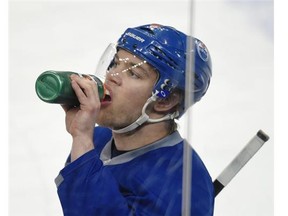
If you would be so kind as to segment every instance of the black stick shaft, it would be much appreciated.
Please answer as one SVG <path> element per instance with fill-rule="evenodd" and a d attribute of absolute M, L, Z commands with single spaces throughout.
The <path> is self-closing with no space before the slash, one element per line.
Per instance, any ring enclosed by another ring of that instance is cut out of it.
<path fill-rule="evenodd" d="M 265 142 L 269 140 L 269 136 L 266 134 L 261 130 L 260 129 L 257 133 L 248 143 L 239 153 L 228 165 L 220 174 L 213 183 L 214 184 L 215 198 L 223 189 L 235 176 L 245 165 L 257 152 L 263 145 Z"/>

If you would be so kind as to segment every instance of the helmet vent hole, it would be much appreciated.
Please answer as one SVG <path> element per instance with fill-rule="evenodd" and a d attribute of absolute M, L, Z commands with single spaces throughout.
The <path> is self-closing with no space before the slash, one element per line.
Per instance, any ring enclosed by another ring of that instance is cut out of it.
<path fill-rule="evenodd" d="M 139 28 L 149 33 L 150 34 L 155 35 L 154 31 L 149 28 L 145 27 L 141 27 Z"/>

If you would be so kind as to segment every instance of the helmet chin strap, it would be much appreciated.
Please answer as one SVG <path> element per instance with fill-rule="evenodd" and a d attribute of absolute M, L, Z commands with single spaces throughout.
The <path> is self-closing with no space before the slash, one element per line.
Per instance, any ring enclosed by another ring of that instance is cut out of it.
<path fill-rule="evenodd" d="M 152 96 L 147 100 L 142 109 L 142 113 L 140 117 L 137 120 L 131 124 L 121 129 L 113 130 L 112 131 L 116 133 L 125 133 L 133 130 L 145 123 L 145 122 L 150 123 L 155 123 L 172 119 L 177 118 L 175 117 L 179 116 L 179 112 L 177 111 L 171 114 L 168 114 L 161 118 L 155 119 L 150 119 L 150 118 L 146 113 L 146 109 L 149 104 L 154 101 L 158 98 L 156 94 L 152 94 Z"/>

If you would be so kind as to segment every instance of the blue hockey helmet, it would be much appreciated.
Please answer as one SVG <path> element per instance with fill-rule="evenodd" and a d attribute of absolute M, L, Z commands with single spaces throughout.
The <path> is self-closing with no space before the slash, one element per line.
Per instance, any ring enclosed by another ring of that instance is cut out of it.
<path fill-rule="evenodd" d="M 193 42 L 192 56 L 194 55 L 194 65 L 192 70 L 194 73 L 193 103 L 199 101 L 206 92 L 209 86 L 212 74 L 211 70 L 212 70 L 211 60 L 208 49 L 206 47 L 199 39 L 188 36 L 172 27 L 159 25 L 160 24 L 150 24 L 132 28 L 128 28 L 121 36 L 117 43 L 117 47 L 124 49 L 147 61 L 150 65 L 156 69 L 159 74 L 159 78 L 152 92 L 161 98 L 166 98 L 175 89 L 179 89 L 185 92 L 185 78 L 187 49 L 187 42 L 189 38 Z M 186 109 L 183 101 L 181 105 L 180 116 L 184 113 Z"/>

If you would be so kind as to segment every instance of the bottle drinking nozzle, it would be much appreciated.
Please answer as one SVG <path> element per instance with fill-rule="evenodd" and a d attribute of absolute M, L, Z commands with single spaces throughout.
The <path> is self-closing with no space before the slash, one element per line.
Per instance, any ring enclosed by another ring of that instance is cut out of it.
<path fill-rule="evenodd" d="M 35 85 L 35 89 L 37 94 L 40 99 L 48 103 L 74 105 L 76 106 L 80 104 L 75 93 L 71 85 L 71 81 L 70 76 L 74 74 L 81 76 L 87 76 L 95 80 L 96 84 L 97 84 L 99 96 L 100 100 L 103 100 L 105 96 L 105 91 L 103 83 L 99 78 L 93 75 L 86 75 L 68 71 L 55 71 L 49 70 L 51 71 L 46 71 L 39 75 L 36 81 Z"/>

